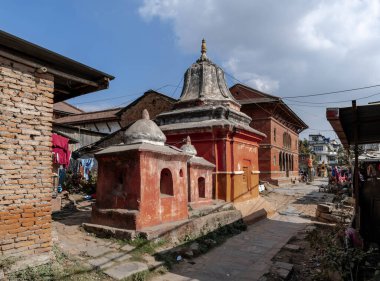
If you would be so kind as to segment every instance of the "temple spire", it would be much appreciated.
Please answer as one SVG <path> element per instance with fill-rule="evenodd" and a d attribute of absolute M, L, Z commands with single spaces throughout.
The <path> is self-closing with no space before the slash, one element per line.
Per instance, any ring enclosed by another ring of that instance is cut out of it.
<path fill-rule="evenodd" d="M 200 61 L 208 60 L 206 53 L 207 51 L 206 41 L 203 37 L 201 47 L 201 54 Z"/>

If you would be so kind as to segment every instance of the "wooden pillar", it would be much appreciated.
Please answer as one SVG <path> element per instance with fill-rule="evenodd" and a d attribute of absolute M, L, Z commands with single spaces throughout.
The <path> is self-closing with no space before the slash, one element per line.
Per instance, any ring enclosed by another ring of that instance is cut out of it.
<path fill-rule="evenodd" d="M 354 153 L 355 157 L 354 172 L 354 179 L 355 201 L 355 207 L 356 227 L 358 231 L 360 228 L 360 215 L 359 194 L 359 176 L 358 153 L 358 128 L 359 124 L 358 120 L 357 111 L 356 100 L 353 100 L 352 103 L 353 116 L 354 136 Z"/>

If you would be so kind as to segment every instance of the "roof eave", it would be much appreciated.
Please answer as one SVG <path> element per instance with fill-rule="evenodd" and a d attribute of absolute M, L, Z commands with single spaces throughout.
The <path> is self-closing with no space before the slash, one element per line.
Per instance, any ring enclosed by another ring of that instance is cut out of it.
<path fill-rule="evenodd" d="M 100 71 L 56 53 L 15 36 L 0 30 L 0 55 L 33 68 L 44 73 L 51 73 L 55 78 L 54 103 L 85 94 L 105 89 L 109 87 L 109 81 L 116 77 Z"/>

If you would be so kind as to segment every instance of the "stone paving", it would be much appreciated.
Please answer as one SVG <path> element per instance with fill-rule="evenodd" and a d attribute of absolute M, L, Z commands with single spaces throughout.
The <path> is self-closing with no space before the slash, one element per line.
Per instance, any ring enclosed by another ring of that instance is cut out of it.
<path fill-rule="evenodd" d="M 270 218 L 265 219 L 249 226 L 247 231 L 231 238 L 222 245 L 199 257 L 189 262 L 183 262 L 173 268 L 169 273 L 155 278 L 154 281 L 212 281 L 235 280 L 248 281 L 261 280 L 262 276 L 268 272 L 274 264 L 271 260 L 282 247 L 286 245 L 290 238 L 304 229 L 311 223 L 310 219 L 302 217 L 302 213 L 288 203 L 281 206 L 282 214 L 277 214 Z M 317 181 L 312 185 L 301 184 L 293 187 L 275 189 L 274 191 L 287 196 L 294 196 L 293 200 L 302 200 L 310 196 L 312 203 L 316 200 L 324 200 L 329 197 L 322 193 L 318 193 L 318 185 L 325 181 L 321 181 Z"/>
<path fill-rule="evenodd" d="M 53 233 L 53 240 L 58 247 L 64 252 L 80 260 L 89 266 L 89 270 L 102 270 L 104 273 L 117 280 L 121 280 L 141 271 L 146 271 L 151 267 L 155 267 L 160 263 L 153 260 L 151 256 L 145 258 L 146 263 L 133 261 L 130 254 L 135 248 L 129 245 L 124 245 L 104 239 L 100 239 L 90 235 L 83 231 L 80 231 L 79 227 L 81 223 L 89 220 L 90 216 L 90 208 L 86 209 L 86 202 L 83 202 L 82 211 L 66 216 L 62 217 L 62 219 L 56 218 L 53 224 L 54 228 Z"/>

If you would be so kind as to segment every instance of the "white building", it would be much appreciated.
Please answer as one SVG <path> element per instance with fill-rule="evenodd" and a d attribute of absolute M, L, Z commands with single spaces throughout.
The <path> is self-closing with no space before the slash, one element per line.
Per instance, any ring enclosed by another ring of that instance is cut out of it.
<path fill-rule="evenodd" d="M 315 134 L 317 135 L 309 135 L 309 144 L 310 148 L 315 154 L 317 163 L 320 164 L 324 163 L 330 165 L 336 165 L 338 164 L 337 153 L 338 150 L 340 145 L 336 140 L 331 140 L 320 134 Z"/>

